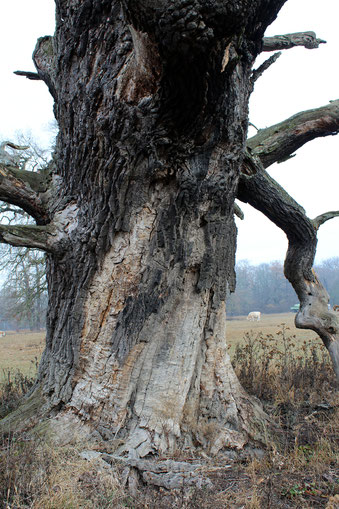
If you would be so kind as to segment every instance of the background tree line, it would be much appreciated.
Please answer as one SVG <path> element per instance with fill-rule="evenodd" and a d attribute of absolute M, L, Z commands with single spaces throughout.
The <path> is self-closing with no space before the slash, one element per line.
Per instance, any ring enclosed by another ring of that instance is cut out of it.
<path fill-rule="evenodd" d="M 244 315 L 253 310 L 257 310 L 263 313 L 277 313 L 289 311 L 291 306 L 299 301 L 292 287 L 283 275 L 283 264 L 278 261 L 256 265 L 251 265 L 248 261 L 244 260 L 239 262 L 236 266 L 237 282 L 235 293 L 230 296 L 227 307 L 227 314 L 232 316 L 237 315 Z M 330 305 L 339 304 L 339 257 L 335 257 L 326 260 L 315 267 L 315 271 L 323 282 L 330 296 Z"/>

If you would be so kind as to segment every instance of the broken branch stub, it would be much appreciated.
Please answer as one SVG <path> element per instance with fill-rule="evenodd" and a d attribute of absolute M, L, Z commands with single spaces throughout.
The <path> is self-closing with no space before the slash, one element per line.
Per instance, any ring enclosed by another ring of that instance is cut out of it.
<path fill-rule="evenodd" d="M 317 38 L 315 33 L 312 31 L 305 32 L 301 32 L 281 35 L 277 35 L 270 37 L 264 37 L 263 42 L 263 46 L 262 51 L 272 51 L 288 49 L 298 46 L 306 47 L 304 48 L 309 49 L 314 49 L 318 48 L 320 44 L 326 43 L 326 41 L 321 39 Z"/>

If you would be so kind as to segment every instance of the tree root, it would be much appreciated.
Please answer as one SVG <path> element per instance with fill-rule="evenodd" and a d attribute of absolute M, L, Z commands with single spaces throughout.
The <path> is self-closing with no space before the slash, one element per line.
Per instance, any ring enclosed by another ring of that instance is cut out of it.
<path fill-rule="evenodd" d="M 92 451 L 82 451 L 81 456 L 89 460 L 93 458 L 100 459 L 111 465 L 118 463 L 122 463 L 125 467 L 122 474 L 122 480 L 123 484 L 128 486 L 129 490 L 134 497 L 141 483 L 164 488 L 169 490 L 180 489 L 184 487 L 213 488 L 213 484 L 206 474 L 206 467 L 200 463 L 191 463 L 183 461 L 148 459 L 142 459 L 130 457 L 124 457 L 103 453 L 94 452 L 94 456 Z"/>

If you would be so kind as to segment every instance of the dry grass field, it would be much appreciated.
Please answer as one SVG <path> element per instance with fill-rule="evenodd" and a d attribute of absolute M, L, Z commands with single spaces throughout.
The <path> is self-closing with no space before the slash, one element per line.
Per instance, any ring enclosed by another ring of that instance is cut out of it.
<path fill-rule="evenodd" d="M 245 334 L 251 331 L 255 334 L 261 332 L 265 336 L 270 334 L 274 335 L 279 331 L 281 324 L 285 324 L 289 328 L 288 333 L 291 336 L 296 335 L 295 342 L 302 344 L 304 340 L 317 339 L 321 344 L 321 341 L 313 331 L 297 329 L 294 324 L 295 314 L 293 313 L 287 313 L 283 314 L 267 314 L 261 315 L 261 321 L 248 321 L 245 316 L 241 316 L 231 317 L 227 319 L 227 341 L 230 346 L 230 352 L 233 353 L 235 344 L 243 342 Z"/>
<path fill-rule="evenodd" d="M 33 375 L 36 368 L 36 363 L 40 358 L 44 347 L 45 333 L 43 332 L 36 333 L 26 332 L 14 333 L 16 332 L 8 332 L 5 337 L 0 337 L 0 381 L 6 377 L 9 370 L 12 371 L 20 370 L 24 375 Z M 255 334 L 261 332 L 265 336 L 271 334 L 275 335 L 279 331 L 279 327 L 283 322 L 289 328 L 288 335 L 296 335 L 296 341 L 301 343 L 305 340 L 313 339 L 317 337 L 315 333 L 311 331 L 301 330 L 296 329 L 294 325 L 295 313 L 287 313 L 285 314 L 267 314 L 262 316 L 260 321 L 247 321 L 246 316 L 231 317 L 227 319 L 227 341 L 230 346 L 230 354 L 233 355 L 235 344 L 244 342 L 244 334 L 251 331 Z"/>
<path fill-rule="evenodd" d="M 44 346 L 45 336 L 45 332 L 26 333 L 22 332 L 18 333 L 12 332 L 7 332 L 5 336 L 0 338 L 0 381 L 4 380 L 8 375 L 8 371 L 14 372 L 20 370 L 24 375 L 33 376 L 36 371 L 36 362 L 40 359 Z"/>

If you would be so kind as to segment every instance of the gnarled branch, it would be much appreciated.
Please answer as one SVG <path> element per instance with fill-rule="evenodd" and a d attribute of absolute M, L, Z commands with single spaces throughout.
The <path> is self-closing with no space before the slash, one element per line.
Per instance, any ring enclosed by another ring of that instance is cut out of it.
<path fill-rule="evenodd" d="M 261 76 L 272 64 L 276 62 L 277 59 L 281 56 L 281 52 L 280 51 L 275 53 L 266 60 L 258 67 L 258 69 L 253 70 L 252 77 L 252 83 L 254 84 L 257 79 L 261 77 Z"/>
<path fill-rule="evenodd" d="M 315 33 L 312 31 L 305 32 L 301 32 L 289 34 L 281 35 L 277 35 L 270 37 L 263 37 L 263 46 L 262 51 L 272 51 L 288 49 L 298 46 L 302 46 L 308 49 L 313 49 L 318 48 L 320 44 L 327 43 L 324 40 L 317 38 Z"/>
<path fill-rule="evenodd" d="M 47 191 L 47 179 L 45 175 L 20 169 L 12 166 L 6 166 L 0 163 L 0 200 L 13 205 L 17 206 L 21 208 L 35 219 L 39 225 L 48 223 L 48 212 L 39 194 Z"/>
<path fill-rule="evenodd" d="M 48 252 L 52 252 L 53 250 L 51 246 L 48 242 L 50 231 L 47 226 L 25 225 L 26 226 L 16 225 L 0 225 L 0 242 L 12 245 L 18 247 L 25 247 L 39 249 Z"/>
<path fill-rule="evenodd" d="M 21 71 L 17 70 L 19 71 L 14 71 L 14 74 L 18 76 L 23 76 L 30 80 L 42 80 L 38 73 L 27 71 Z"/>
<path fill-rule="evenodd" d="M 289 242 L 284 267 L 285 276 L 289 280 L 296 292 L 300 302 L 300 309 L 296 316 L 296 327 L 314 330 L 323 341 L 330 354 L 334 370 L 339 383 L 339 318 L 336 313 L 328 309 L 329 299 L 327 292 L 317 277 L 312 268 L 316 251 L 317 239 L 317 230 L 322 223 L 331 218 L 339 215 L 339 212 L 330 212 L 317 217 L 313 221 L 307 217 L 303 208 L 267 174 L 260 160 L 261 158 L 265 159 L 266 154 L 261 152 L 260 159 L 256 156 L 251 162 L 257 171 L 251 177 L 242 172 L 238 189 L 238 199 L 251 205 L 261 212 L 286 233 Z M 252 139 L 252 149 L 256 154 L 256 147 Z"/>
<path fill-rule="evenodd" d="M 266 168 L 275 162 L 280 161 L 289 156 L 306 143 L 318 137 L 323 137 L 339 133 L 339 99 L 331 102 L 328 105 L 315 109 L 305 111 L 297 114 L 280 123 L 259 131 L 255 136 L 249 139 L 247 145 L 252 155 L 259 157 L 264 167 Z"/>

